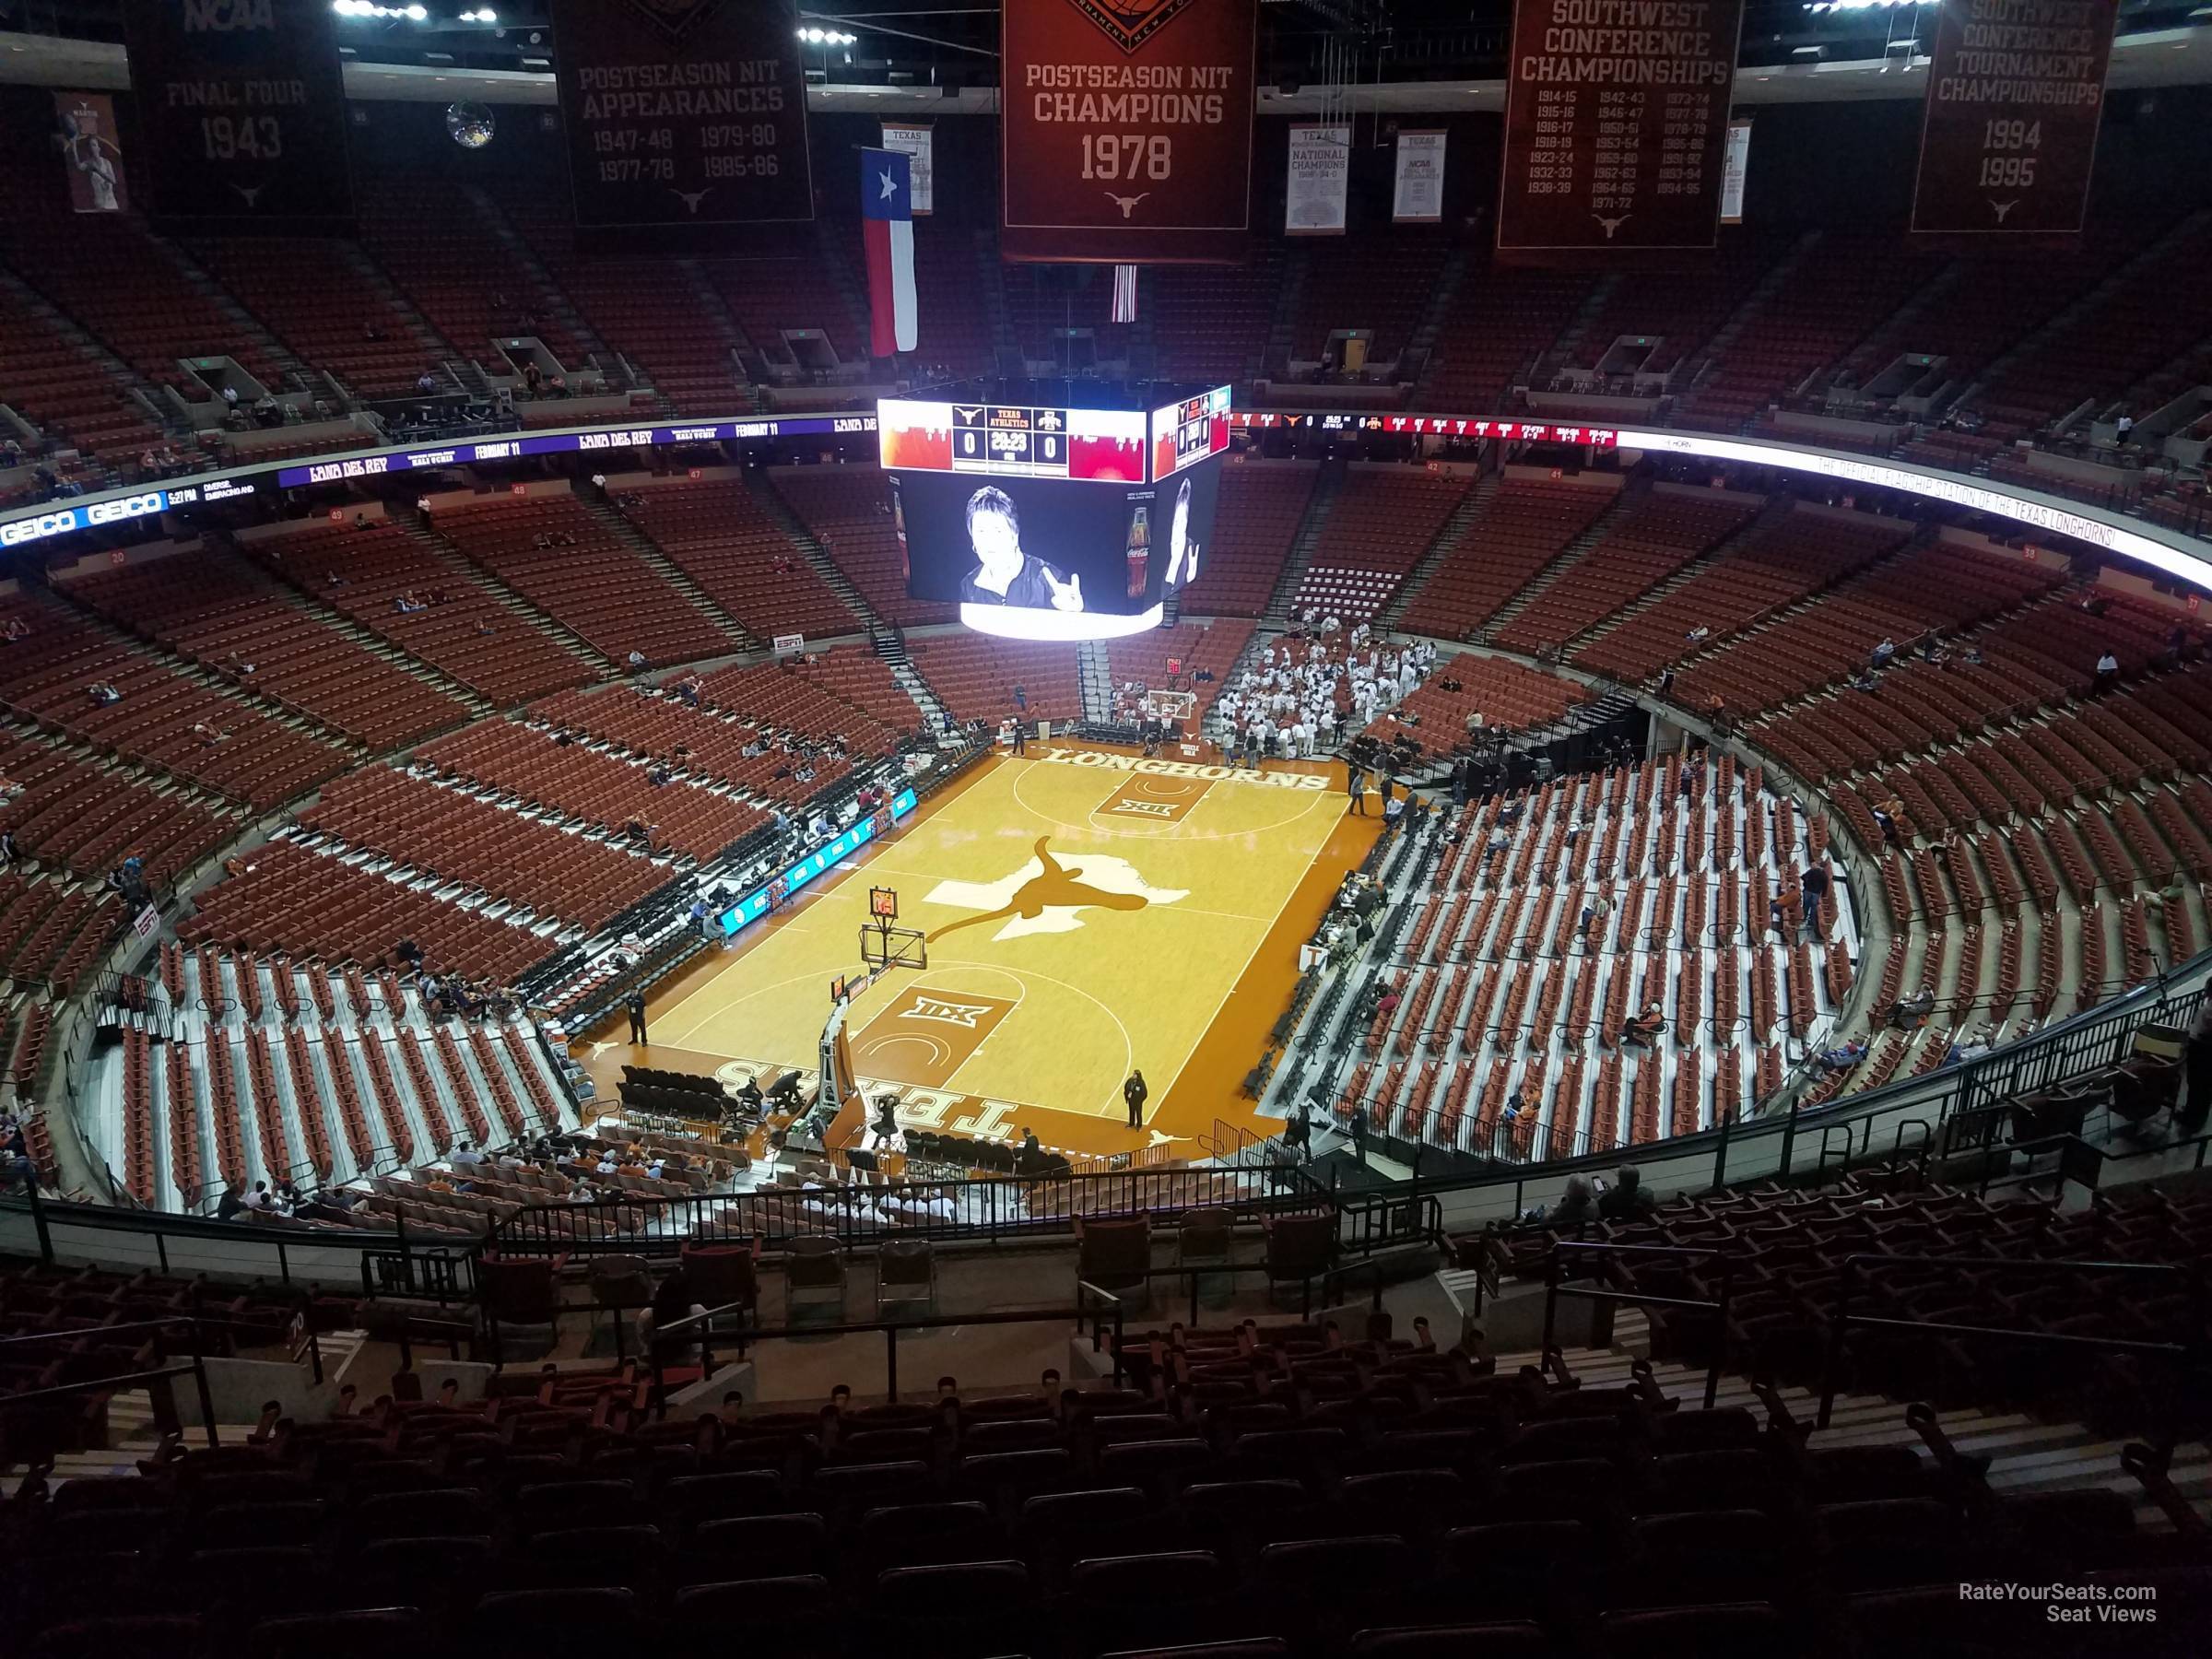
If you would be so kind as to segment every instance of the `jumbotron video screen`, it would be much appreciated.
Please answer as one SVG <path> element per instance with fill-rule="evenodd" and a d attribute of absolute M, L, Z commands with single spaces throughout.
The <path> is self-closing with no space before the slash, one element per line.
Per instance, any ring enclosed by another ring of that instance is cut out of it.
<path fill-rule="evenodd" d="M 1078 641 L 1135 633 L 1160 624 L 1165 596 L 1203 578 L 1218 499 L 1220 456 L 1228 446 L 1230 390 L 1212 388 L 1149 410 L 1087 408 L 991 402 L 885 400 L 878 405 L 879 452 L 888 477 L 911 596 L 957 605 L 965 626 L 1008 638 Z"/>

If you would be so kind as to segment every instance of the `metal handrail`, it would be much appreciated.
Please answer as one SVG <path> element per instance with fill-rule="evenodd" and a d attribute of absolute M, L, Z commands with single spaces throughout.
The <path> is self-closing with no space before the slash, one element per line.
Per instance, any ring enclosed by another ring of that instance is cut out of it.
<path fill-rule="evenodd" d="M 710 1342 L 715 1335 L 733 1339 L 741 1349 L 762 1340 L 791 1337 L 882 1334 L 887 1339 L 887 1396 L 895 1403 L 898 1396 L 898 1338 L 900 1332 L 970 1326 L 1071 1322 L 1079 1329 L 1090 1320 L 1094 1347 L 1104 1347 L 1105 1322 L 1111 1319 L 1113 1381 L 1118 1384 L 1122 1375 L 1120 1354 L 1124 1330 L 1121 1298 L 1078 1278 L 1075 1307 L 1018 1312 L 925 1315 L 901 1319 L 747 1325 L 717 1332 L 712 1324 L 715 1316 L 754 1305 L 738 1300 L 657 1327 L 648 1347 L 657 1415 L 665 1419 L 666 1406 L 663 1353 L 672 1345 L 699 1344 L 702 1371 L 713 1370 Z M 619 1316 L 626 1309 L 607 1304 L 566 1303 L 558 1305 L 558 1312 L 614 1311 Z M 1097 1298 L 1105 1305 L 1094 1311 L 1085 1298 Z"/>
<path fill-rule="evenodd" d="M 1703 1400 L 1705 1409 L 1714 1408 L 1725 1351 L 1725 1328 L 1731 1303 L 1736 1253 L 1717 1245 L 1661 1245 L 1558 1239 L 1547 1254 L 1546 1309 L 1541 1352 L 1553 1353 L 1558 1298 L 1563 1295 L 1596 1301 L 1712 1311 L 1716 1317 Z M 1720 1289 L 1714 1298 L 1681 1298 L 1651 1293 L 1594 1288 L 1560 1283 L 1561 1253 L 1569 1251 L 1722 1258 Z"/>
<path fill-rule="evenodd" d="M 1824 1359 L 1821 1397 L 1817 1427 L 1830 1427 L 1843 1354 L 1851 1326 L 1913 1331 L 1932 1335 L 1999 1339 L 2118 1353 L 2136 1353 L 2175 1359 L 2184 1380 L 2194 1370 L 2205 1344 L 2206 1294 L 2203 1275 L 2195 1264 L 2149 1263 L 2064 1259 L 1912 1255 L 1856 1253 L 1844 1258 L 1836 1311 Z M 2188 1324 L 2181 1340 L 2159 1342 L 2141 1338 L 2091 1335 L 1887 1316 L 1853 1312 L 1851 1304 L 1863 1266 L 1938 1266 L 1964 1270 L 1998 1270 L 2026 1273 L 2126 1274 L 2180 1280 L 2189 1296 Z M 2170 1455 L 2180 1437 L 2179 1397 L 2170 1399 L 2160 1434 L 2153 1443 L 2160 1455 Z"/>
<path fill-rule="evenodd" d="M 97 1328 L 96 1334 L 104 1336 L 166 1331 L 182 1325 L 190 1338 L 190 1361 L 188 1365 L 87 1379 L 39 1390 L 0 1395 L 0 1416 L 31 1402 L 128 1388 L 186 1375 L 194 1378 L 208 1446 L 218 1445 L 216 1415 L 206 1374 L 199 1316 L 174 1314 Z M 0 1338 L 0 1351 L 30 1344 L 81 1340 L 88 1332 L 78 1329 L 39 1333 Z"/>

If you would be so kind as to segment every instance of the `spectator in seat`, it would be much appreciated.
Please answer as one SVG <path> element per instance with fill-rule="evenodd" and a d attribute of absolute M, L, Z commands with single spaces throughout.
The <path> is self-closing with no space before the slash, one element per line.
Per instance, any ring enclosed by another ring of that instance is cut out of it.
<path fill-rule="evenodd" d="M 246 1207 L 239 1182 L 232 1181 L 226 1182 L 217 1206 L 216 1217 L 218 1220 L 229 1220 L 234 1218 Z"/>
<path fill-rule="evenodd" d="M 1633 1041 L 1648 1046 L 1653 1046 L 1665 1024 L 1663 1004 L 1653 999 L 1647 1004 L 1639 1015 L 1624 1023 L 1623 1033 L 1624 1041 Z"/>
<path fill-rule="evenodd" d="M 1587 1178 L 1580 1173 L 1568 1177 L 1564 1193 L 1559 1204 L 1543 1218 L 1547 1225 L 1560 1229 L 1572 1228 L 1579 1229 L 1598 1218 L 1597 1202 Z"/>
<path fill-rule="evenodd" d="M 632 674 L 642 672 L 647 665 L 648 660 L 642 652 L 633 647 L 629 653 L 626 660 Z"/>
<path fill-rule="evenodd" d="M 469 1174 L 480 1168 L 486 1160 L 482 1152 L 475 1148 L 468 1139 L 461 1139 L 447 1160 L 456 1174 Z"/>
<path fill-rule="evenodd" d="M 2097 660 L 2091 695 L 2102 695 L 2109 691 L 2117 684 L 2120 674 L 2120 664 L 2114 653 L 2107 647 Z"/>
<path fill-rule="evenodd" d="M 248 1210 L 259 1214 L 276 1214 L 277 1206 L 265 1181 L 257 1181 L 244 1201 L 244 1207 Z"/>
<path fill-rule="evenodd" d="M 105 707 L 120 701 L 123 694 L 110 683 L 103 681 L 95 681 L 87 688 L 88 694 L 94 705 Z"/>
<path fill-rule="evenodd" d="M 1936 999 L 1932 985 L 1924 983 L 1910 996 L 1900 1000 L 1891 1009 L 1889 1018 L 1892 1025 L 1901 1030 L 1916 1028 L 1925 1022 L 1932 1013 Z"/>
<path fill-rule="evenodd" d="M 1653 1197 L 1641 1187 L 1641 1172 L 1635 1166 L 1623 1166 L 1617 1172 L 1614 1185 L 1598 1197 L 1597 1208 L 1600 1218 L 1608 1221 L 1632 1221 L 1647 1217 L 1655 1206 Z"/>
<path fill-rule="evenodd" d="M 1824 1074 L 1847 1070 L 1864 1058 L 1868 1051 L 1868 1045 L 1863 1041 L 1847 1041 L 1820 1052 L 1816 1057 L 1816 1067 Z"/>

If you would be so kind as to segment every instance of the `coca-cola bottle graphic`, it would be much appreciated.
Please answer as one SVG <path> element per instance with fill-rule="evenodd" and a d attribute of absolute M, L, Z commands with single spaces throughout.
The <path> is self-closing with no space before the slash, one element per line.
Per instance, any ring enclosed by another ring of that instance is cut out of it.
<path fill-rule="evenodd" d="M 1148 507 L 1138 505 L 1134 509 L 1127 539 L 1127 596 L 1133 599 L 1141 598 L 1147 591 L 1149 557 Z"/>

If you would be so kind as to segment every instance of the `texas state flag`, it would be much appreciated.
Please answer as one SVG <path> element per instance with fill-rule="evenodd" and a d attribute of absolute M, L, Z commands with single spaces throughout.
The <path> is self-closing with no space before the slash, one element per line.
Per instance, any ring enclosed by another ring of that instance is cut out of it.
<path fill-rule="evenodd" d="M 871 353 L 879 359 L 916 349 L 917 315 L 912 208 L 911 159 L 907 154 L 865 147 L 861 151 L 863 220 L 872 318 Z"/>

